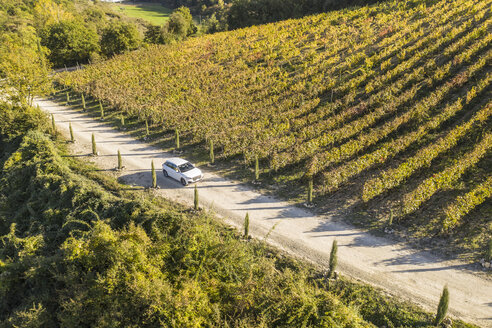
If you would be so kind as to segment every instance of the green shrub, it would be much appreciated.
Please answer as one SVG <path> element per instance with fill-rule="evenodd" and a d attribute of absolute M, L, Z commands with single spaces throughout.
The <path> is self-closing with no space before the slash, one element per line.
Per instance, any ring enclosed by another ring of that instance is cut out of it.
<path fill-rule="evenodd" d="M 244 238 L 249 238 L 249 213 L 246 213 L 244 221 Z"/>
<path fill-rule="evenodd" d="M 7 142 L 12 140 L 34 129 L 39 129 L 44 131 L 48 131 L 49 124 L 47 124 L 46 115 L 38 108 L 26 106 L 14 105 L 4 102 L 0 102 L 0 142 L 4 141 Z"/>
<path fill-rule="evenodd" d="M 83 93 L 81 93 L 81 97 L 82 107 L 85 112 L 86 109 L 86 105 L 85 98 Z"/>
<path fill-rule="evenodd" d="M 179 131 L 176 127 L 175 132 L 175 139 L 176 149 L 179 150 L 180 146 L 180 138 Z"/>
<path fill-rule="evenodd" d="M 157 180 L 155 168 L 153 160 L 151 162 L 152 181 L 152 188 L 156 188 L 157 186 Z"/>
<path fill-rule="evenodd" d="M 214 164 L 215 157 L 214 156 L 214 145 L 213 140 L 210 140 L 209 143 L 209 151 L 210 163 L 213 164 Z"/>
<path fill-rule="evenodd" d="M 490 240 L 489 240 L 486 252 L 486 256 L 485 256 L 487 261 L 492 261 L 492 239 Z"/>
<path fill-rule="evenodd" d="M 122 165 L 122 159 L 121 154 L 119 148 L 117 153 L 118 163 L 118 170 L 121 170 L 123 166 Z"/>
<path fill-rule="evenodd" d="M 197 186 L 195 183 L 194 190 L 194 209 L 195 211 L 199 210 L 199 196 Z"/>
<path fill-rule="evenodd" d="M 115 54 L 119 54 L 129 50 L 133 50 L 139 47 L 140 39 L 136 26 L 130 23 L 123 23 L 115 22 L 106 27 L 102 32 L 101 41 L 100 41 L 102 53 L 108 57 L 112 56 Z"/>
<path fill-rule="evenodd" d="M 335 272 L 338 260 L 337 257 L 337 251 L 338 249 L 337 242 L 335 239 L 332 244 L 332 248 L 330 253 L 329 264 L 329 268 L 328 277 L 331 278 L 333 277 Z"/>
<path fill-rule="evenodd" d="M 433 324 L 437 326 L 441 324 L 445 317 L 448 309 L 449 301 L 449 292 L 447 286 L 445 286 L 442 293 L 438 306 L 437 313 Z"/>
<path fill-rule="evenodd" d="M 95 29 L 78 20 L 64 20 L 50 25 L 42 35 L 42 44 L 50 50 L 48 57 L 55 67 L 73 66 L 79 63 L 87 63 L 93 53 L 99 53 L 98 36 Z"/>
<path fill-rule="evenodd" d="M 104 119 L 104 108 L 102 103 L 99 99 L 100 118 L 103 119 Z"/>
<path fill-rule="evenodd" d="M 97 154 L 97 147 L 94 133 L 93 132 L 91 137 L 92 143 L 92 155 L 96 156 Z"/>
<path fill-rule="evenodd" d="M 254 170 L 255 174 L 255 180 L 259 180 L 260 173 L 259 168 L 259 164 L 258 155 L 255 154 Z"/>
<path fill-rule="evenodd" d="M 55 136 L 56 136 L 56 128 L 54 115 L 52 113 L 51 117 L 52 125 L 52 135 Z"/>
<path fill-rule="evenodd" d="M 71 122 L 69 122 L 69 127 L 70 137 L 70 141 L 73 142 L 75 141 L 72 127 Z"/>

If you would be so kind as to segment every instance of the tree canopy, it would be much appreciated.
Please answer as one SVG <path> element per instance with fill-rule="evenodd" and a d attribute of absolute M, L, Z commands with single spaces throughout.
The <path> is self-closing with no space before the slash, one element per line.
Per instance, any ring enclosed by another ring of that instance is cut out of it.
<path fill-rule="evenodd" d="M 49 59 L 56 67 L 60 67 L 64 65 L 68 66 L 72 66 L 78 63 L 84 63 L 88 62 L 92 55 L 100 51 L 98 35 L 94 28 L 78 20 L 57 22 L 49 26 L 43 34 L 42 43 L 50 50 Z"/>
<path fill-rule="evenodd" d="M 113 22 L 107 27 L 103 30 L 100 45 L 101 43 L 101 49 L 103 54 L 109 57 L 115 54 L 120 54 L 126 51 L 131 50 L 137 49 L 140 43 L 140 38 L 137 30 L 134 25 L 125 23 L 117 22 Z"/>

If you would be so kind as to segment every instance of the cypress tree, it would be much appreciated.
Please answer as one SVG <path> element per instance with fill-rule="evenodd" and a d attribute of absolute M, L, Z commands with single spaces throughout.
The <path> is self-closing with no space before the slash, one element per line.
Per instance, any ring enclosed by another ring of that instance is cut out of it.
<path fill-rule="evenodd" d="M 255 154 L 255 180 L 259 180 L 259 174 L 260 176 L 259 167 L 259 163 L 258 156 L 259 155 Z"/>
<path fill-rule="evenodd" d="M 81 95 L 81 99 L 82 105 L 84 112 L 86 109 L 86 104 L 84 95 L 83 93 Z"/>
<path fill-rule="evenodd" d="M 328 278 L 332 278 L 335 272 L 337 264 L 337 249 L 338 249 L 336 240 L 334 240 L 332 244 L 332 248 L 330 253 L 329 266 Z"/>
<path fill-rule="evenodd" d="M 68 90 L 66 93 L 66 104 L 69 105 L 70 103 L 70 95 Z"/>
<path fill-rule="evenodd" d="M 146 118 L 145 122 L 146 128 L 146 136 L 149 136 L 150 132 L 149 134 L 149 128 L 148 121 Z"/>
<path fill-rule="evenodd" d="M 492 238 L 490 241 L 489 239 L 488 248 L 486 253 L 486 257 L 487 261 L 492 261 Z"/>
<path fill-rule="evenodd" d="M 157 186 L 157 180 L 155 168 L 153 160 L 152 160 L 151 164 L 152 172 L 152 188 L 156 188 Z"/>
<path fill-rule="evenodd" d="M 92 153 L 94 156 L 97 155 L 97 151 L 95 137 L 93 132 L 92 135 Z"/>
<path fill-rule="evenodd" d="M 313 197 L 313 178 L 311 177 L 309 177 L 308 184 L 308 203 L 312 203 Z"/>
<path fill-rule="evenodd" d="M 199 198 L 197 186 L 195 183 L 194 192 L 194 208 L 195 210 L 199 210 Z"/>
<path fill-rule="evenodd" d="M 249 214 L 247 211 L 244 221 L 244 238 L 248 238 L 249 236 Z"/>
<path fill-rule="evenodd" d="M 122 168 L 122 159 L 121 154 L 119 148 L 117 153 L 118 157 L 118 170 L 121 170 Z"/>
<path fill-rule="evenodd" d="M 449 301 L 449 292 L 446 284 L 442 292 L 438 306 L 437 313 L 433 324 L 437 326 L 441 324 L 445 317 L 448 309 Z"/>
<path fill-rule="evenodd" d="M 214 147 L 213 140 L 210 140 L 210 160 L 211 164 L 214 164 Z"/>
<path fill-rule="evenodd" d="M 124 126 L 125 124 L 125 120 L 124 115 L 121 115 L 121 126 Z"/>
<path fill-rule="evenodd" d="M 178 128 L 176 128 L 175 133 L 175 139 L 176 145 L 176 149 L 179 149 L 180 147 L 180 139 L 179 132 Z"/>
<path fill-rule="evenodd" d="M 101 101 L 99 100 L 100 116 L 101 119 L 104 119 L 104 109 Z"/>
<path fill-rule="evenodd" d="M 54 114 L 51 115 L 52 119 L 52 135 L 55 136 L 56 134 L 56 128 Z"/>
<path fill-rule="evenodd" d="M 70 121 L 69 123 L 69 129 L 71 141 L 72 142 L 76 141 L 74 140 L 74 136 L 72 126 Z"/>

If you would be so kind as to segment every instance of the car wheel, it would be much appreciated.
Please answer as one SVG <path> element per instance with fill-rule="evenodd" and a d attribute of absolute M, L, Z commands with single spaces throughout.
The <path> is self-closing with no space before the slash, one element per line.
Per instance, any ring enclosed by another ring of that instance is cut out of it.
<path fill-rule="evenodd" d="M 166 178 L 167 177 L 169 176 L 167 171 L 165 170 L 163 170 L 163 174 Z"/>
<path fill-rule="evenodd" d="M 186 180 L 183 178 L 181 178 L 181 182 L 183 186 L 186 186 L 187 184 Z"/>

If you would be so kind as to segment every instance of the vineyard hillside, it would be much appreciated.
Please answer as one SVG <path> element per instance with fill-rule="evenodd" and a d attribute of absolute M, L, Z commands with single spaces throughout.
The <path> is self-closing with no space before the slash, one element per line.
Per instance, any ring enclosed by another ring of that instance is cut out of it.
<path fill-rule="evenodd" d="M 398 1 L 329 13 L 196 38 L 179 44 L 151 47 L 128 53 L 78 71 L 59 75 L 58 82 L 80 94 L 90 95 L 111 106 L 116 114 L 147 122 L 164 139 L 171 139 L 179 131 L 182 143 L 207 154 L 212 144 L 217 161 L 237 168 L 235 172 L 244 171 L 244 163 L 251 169 L 259 158 L 261 186 L 270 186 L 289 199 L 304 202 L 308 186 L 313 181 L 315 210 L 342 216 L 362 226 L 389 231 L 430 247 L 467 256 L 482 256 L 491 234 L 492 154 L 491 39 L 491 0 L 423 1 Z"/>

